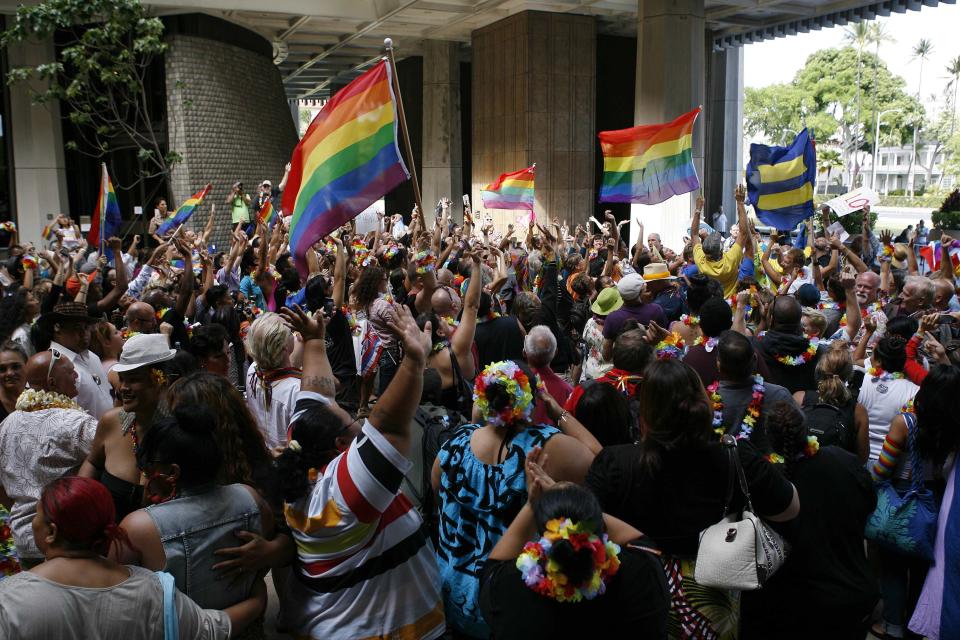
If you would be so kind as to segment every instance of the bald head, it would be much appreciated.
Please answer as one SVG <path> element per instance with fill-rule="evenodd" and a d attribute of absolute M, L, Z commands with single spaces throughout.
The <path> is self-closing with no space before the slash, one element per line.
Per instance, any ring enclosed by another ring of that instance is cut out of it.
<path fill-rule="evenodd" d="M 876 301 L 881 280 L 879 275 L 872 271 L 865 271 L 856 277 L 855 289 L 858 302 L 861 306 L 869 305 Z"/>
<path fill-rule="evenodd" d="M 802 307 L 799 302 L 792 296 L 779 296 L 774 302 L 772 313 L 772 329 L 779 332 L 787 333 L 800 334 L 801 330 Z"/>
<path fill-rule="evenodd" d="M 33 389 L 54 392 L 73 398 L 78 394 L 77 385 L 77 377 L 74 366 L 68 358 L 52 351 L 41 351 L 32 356 L 25 365 L 24 373 L 27 384 Z"/>
<path fill-rule="evenodd" d="M 447 285 L 449 286 L 453 284 L 454 276 L 453 272 L 449 269 L 445 268 L 437 269 L 436 276 L 438 284 Z"/>
<path fill-rule="evenodd" d="M 144 302 L 134 302 L 129 306 L 125 315 L 125 325 L 132 331 L 143 333 L 155 333 L 157 330 L 157 323 L 154 309 L 151 305 Z"/>
<path fill-rule="evenodd" d="M 948 310 L 950 301 L 955 293 L 954 285 L 948 280 L 940 278 L 933 281 L 935 289 L 934 306 L 937 310 L 944 311 Z"/>
<path fill-rule="evenodd" d="M 453 288 L 449 286 L 441 286 L 435 290 L 431 297 L 431 304 L 436 315 L 441 318 L 448 317 L 458 317 L 462 304 L 459 296 Z"/>

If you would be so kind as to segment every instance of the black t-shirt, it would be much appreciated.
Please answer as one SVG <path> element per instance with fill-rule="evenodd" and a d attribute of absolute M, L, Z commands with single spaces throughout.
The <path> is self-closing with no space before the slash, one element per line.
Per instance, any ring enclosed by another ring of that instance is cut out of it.
<path fill-rule="evenodd" d="M 754 338 L 754 343 L 758 356 L 763 359 L 769 371 L 769 381 L 787 388 L 792 393 L 798 391 L 816 388 L 816 381 L 815 372 L 819 357 L 826 351 L 826 346 L 820 345 L 814 357 L 800 365 L 788 365 L 777 360 L 777 356 L 797 356 L 804 352 L 809 342 L 806 338 L 783 333 L 776 331 L 769 331 L 761 338 Z"/>
<path fill-rule="evenodd" d="M 839 616 L 863 617 L 871 611 L 878 598 L 876 579 L 864 552 L 863 533 L 866 522 L 876 507 L 876 494 L 868 472 L 854 455 L 838 447 L 823 447 L 814 457 L 798 461 L 792 474 L 801 505 L 800 515 L 788 523 L 773 523 L 793 546 L 783 567 L 760 590 L 742 593 L 742 624 L 755 631 L 751 637 L 786 637 L 775 630 L 806 627 L 811 618 L 817 618 L 825 629 Z"/>
<path fill-rule="evenodd" d="M 474 341 L 477 347 L 478 359 L 478 372 L 491 363 L 506 360 L 523 360 L 523 346 L 524 338 L 516 318 L 509 316 L 505 316 L 477 323 Z"/>
<path fill-rule="evenodd" d="M 684 363 L 692 367 L 697 373 L 705 388 L 719 379 L 719 372 L 717 362 L 717 352 L 716 348 L 707 353 L 705 344 L 691 346 L 682 359 Z M 769 378 L 769 371 L 763 359 L 757 358 L 754 373 L 761 375 L 765 380 Z"/>
<path fill-rule="evenodd" d="M 669 594 L 663 569 L 659 561 L 651 553 L 629 546 L 623 546 L 619 555 L 620 568 L 607 584 L 606 592 L 591 600 L 583 600 L 577 603 L 562 603 L 538 594 L 525 585 L 514 561 L 492 560 L 486 561 L 481 578 L 480 606 L 484 617 L 491 629 L 491 638 L 498 640 L 528 640 L 564 637 L 597 638 L 666 638 L 669 613 Z"/>
<path fill-rule="evenodd" d="M 357 375 L 353 339 L 352 334 L 346 317 L 341 309 L 336 309 L 326 327 L 325 340 L 326 347 L 333 374 L 341 382 Z"/>
<path fill-rule="evenodd" d="M 661 453 L 659 463 L 652 473 L 640 464 L 644 447 L 642 443 L 607 447 L 596 456 L 584 482 L 596 495 L 604 512 L 623 520 L 651 537 L 664 552 L 681 557 L 694 557 L 697 551 L 700 531 L 722 519 L 728 489 L 729 456 L 718 442 L 695 448 L 680 448 Z M 759 515 L 774 515 L 786 510 L 792 501 L 793 489 L 790 483 L 747 442 L 739 441 L 737 448 L 750 490 L 753 506 Z M 739 483 L 735 483 L 731 509 L 740 509 L 745 502 Z"/>

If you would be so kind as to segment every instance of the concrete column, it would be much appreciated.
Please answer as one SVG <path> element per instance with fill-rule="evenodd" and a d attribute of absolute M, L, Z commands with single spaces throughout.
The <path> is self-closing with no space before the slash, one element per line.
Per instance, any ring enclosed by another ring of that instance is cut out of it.
<path fill-rule="evenodd" d="M 53 221 L 59 213 L 68 213 L 68 201 L 65 164 L 59 103 L 54 101 L 42 106 L 33 106 L 29 93 L 30 89 L 39 91 L 45 87 L 39 81 L 28 84 L 16 84 L 10 87 L 10 116 L 16 196 L 15 219 L 21 240 L 40 245 L 42 228 Z M 8 47 L 9 67 L 14 68 L 24 66 L 34 67 L 40 63 L 55 61 L 54 47 L 52 38 L 40 43 L 16 44 Z"/>
<path fill-rule="evenodd" d="M 709 68 L 707 79 L 708 102 L 705 108 L 706 156 L 704 195 L 706 202 L 705 214 L 711 215 L 719 211 L 721 204 L 731 227 L 736 221 L 736 208 L 734 193 L 737 183 L 744 181 L 742 124 L 743 118 L 743 51 L 742 46 L 708 54 Z"/>
<path fill-rule="evenodd" d="M 584 222 L 595 207 L 595 174 L 594 155 L 597 147 L 595 126 L 596 58 L 596 23 L 592 16 L 525 11 L 473 32 L 472 95 L 472 201 L 479 206 L 481 188 L 496 179 L 500 173 L 522 169 L 536 162 L 535 211 L 540 220 L 559 218 L 571 223 Z M 495 224 L 501 227 L 516 220 L 518 211 L 491 211 Z"/>
<path fill-rule="evenodd" d="M 704 103 L 705 51 L 704 0 L 638 0 L 638 39 L 635 120 L 637 125 L 668 122 Z M 632 216 L 644 223 L 646 232 L 660 232 L 664 244 L 678 251 L 682 248 L 682 239 L 688 229 L 696 192 L 673 198 L 656 206 L 632 205 Z M 704 180 L 704 119 L 702 113 L 693 131 L 693 158 L 702 185 Z"/>
<path fill-rule="evenodd" d="M 457 220 L 462 220 L 462 207 L 458 204 L 463 193 L 462 176 L 459 44 L 455 42 L 428 40 L 423 42 L 423 117 L 422 140 L 422 199 L 426 210 L 430 212 L 441 197 L 449 197 L 453 202 L 452 211 Z"/>

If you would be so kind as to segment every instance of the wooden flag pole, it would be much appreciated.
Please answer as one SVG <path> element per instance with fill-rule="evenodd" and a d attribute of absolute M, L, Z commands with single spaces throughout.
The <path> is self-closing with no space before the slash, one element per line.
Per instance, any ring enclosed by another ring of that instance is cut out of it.
<path fill-rule="evenodd" d="M 408 130 L 406 121 L 404 108 L 397 75 L 392 38 L 384 38 L 384 44 L 391 69 L 391 74 L 393 89 L 396 96 L 400 128 L 407 154 L 416 205 L 422 216 L 424 216 L 424 209 L 422 204 L 420 188 Z"/>

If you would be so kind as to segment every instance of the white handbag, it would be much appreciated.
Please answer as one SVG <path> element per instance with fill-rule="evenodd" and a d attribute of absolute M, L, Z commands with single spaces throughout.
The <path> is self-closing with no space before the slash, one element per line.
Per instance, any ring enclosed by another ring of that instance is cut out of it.
<path fill-rule="evenodd" d="M 730 470 L 724 516 L 720 521 L 701 532 L 694 577 L 697 583 L 704 586 L 744 591 L 758 589 L 784 564 L 789 548 L 785 540 L 754 513 L 747 483 L 736 449 L 736 442 L 732 435 L 724 435 L 722 443 L 730 458 L 729 465 Z M 746 507 L 739 513 L 729 511 L 733 497 L 735 477 L 739 478 L 740 487 L 745 497 Z"/>

